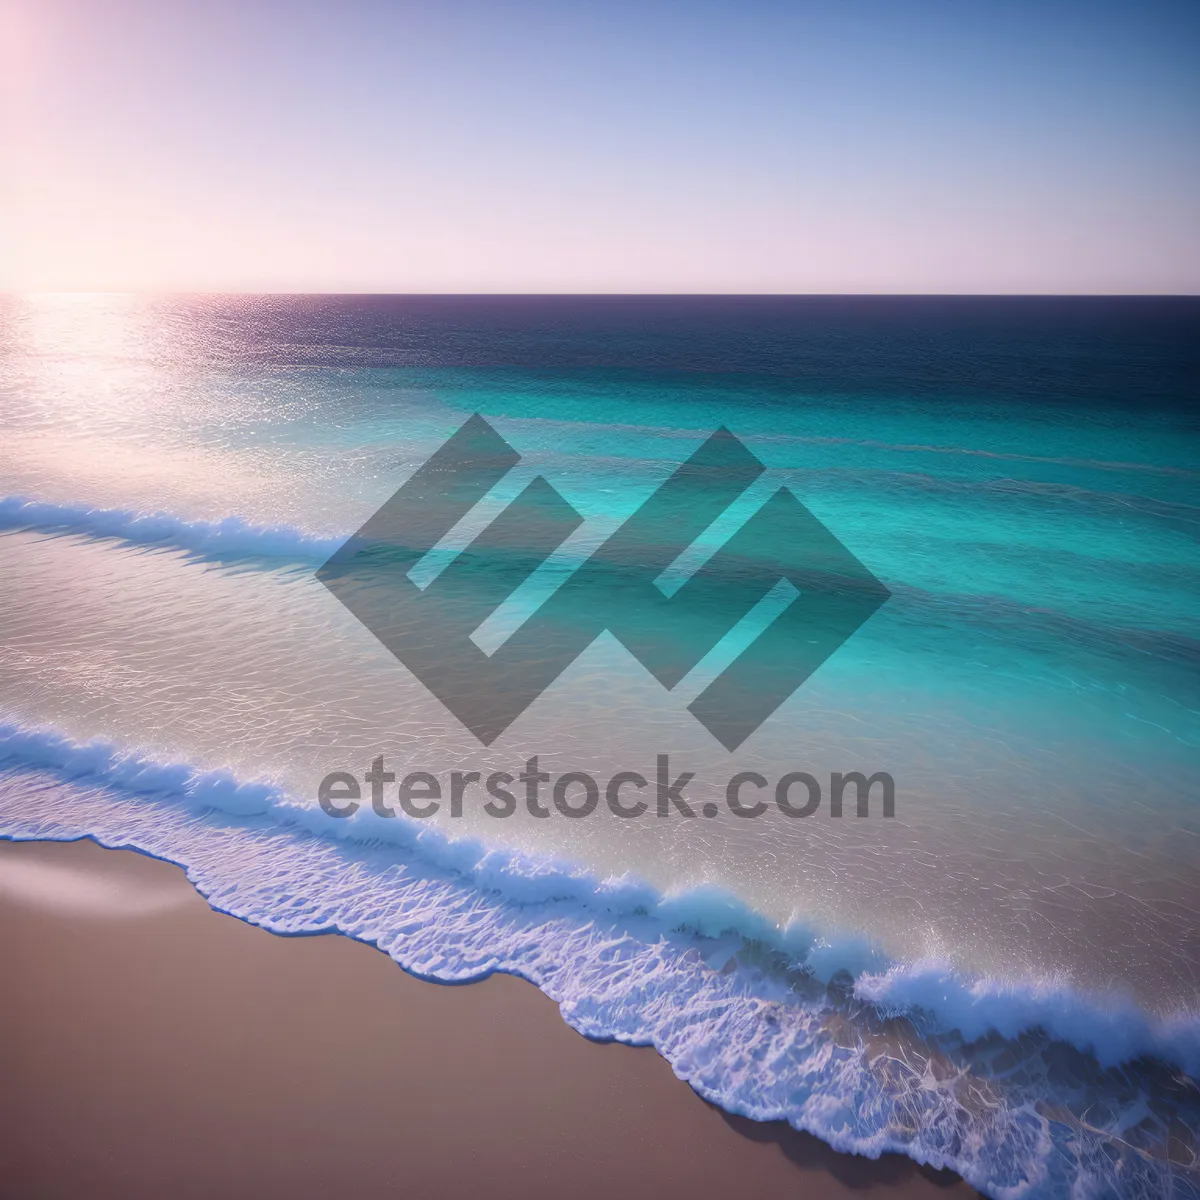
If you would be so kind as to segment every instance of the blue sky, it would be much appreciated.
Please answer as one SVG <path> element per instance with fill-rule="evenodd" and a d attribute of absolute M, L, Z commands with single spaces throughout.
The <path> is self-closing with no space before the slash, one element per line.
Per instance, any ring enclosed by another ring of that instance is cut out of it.
<path fill-rule="evenodd" d="M 0 196 L 0 286 L 12 289 L 416 291 L 1196 292 L 1200 277 L 1200 5 L 1167 3 L 984 3 L 944 0 L 823 3 L 405 3 L 250 0 L 7 0 L 1 68 L 10 185 Z"/>

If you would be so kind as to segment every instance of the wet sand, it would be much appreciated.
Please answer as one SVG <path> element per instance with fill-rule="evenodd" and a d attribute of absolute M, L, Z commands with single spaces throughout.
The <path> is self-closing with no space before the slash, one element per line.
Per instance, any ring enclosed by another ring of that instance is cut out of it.
<path fill-rule="evenodd" d="M 377 950 L 338 936 L 282 938 L 210 910 L 178 869 L 127 851 L 107 851 L 91 843 L 0 843 L 0 1195 L 6 1200 L 185 1200 L 212 1196 L 291 1200 L 322 1197 L 631 1197 L 770 1197 L 968 1200 L 978 1194 L 950 1174 L 926 1170 L 897 1155 L 874 1161 L 841 1154 L 783 1124 L 733 1118 L 700 1100 L 653 1050 L 589 1042 L 563 1024 L 554 1004 L 528 983 L 505 975 L 459 987 L 414 980 Z"/>

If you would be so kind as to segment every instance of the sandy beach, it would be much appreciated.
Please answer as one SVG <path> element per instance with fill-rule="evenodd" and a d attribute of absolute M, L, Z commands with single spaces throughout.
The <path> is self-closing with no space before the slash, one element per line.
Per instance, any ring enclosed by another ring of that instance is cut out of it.
<path fill-rule="evenodd" d="M 873 1161 L 841 1154 L 781 1123 L 761 1124 L 727 1115 L 702 1101 L 653 1050 L 589 1042 L 563 1023 L 552 1002 L 523 980 L 502 976 L 458 988 L 417 981 L 373 948 L 336 936 L 284 938 L 212 911 L 176 867 L 127 851 L 111 851 L 88 843 L 0 843 L 0 935 L 6 976 L 0 1027 L 0 1123 L 0 1193 L 6 1198 L 312 1197 L 346 1195 L 581 1197 L 689 1195 L 696 1200 L 730 1196 L 966 1198 L 977 1194 L 953 1175 L 922 1169 L 899 1155 Z"/>

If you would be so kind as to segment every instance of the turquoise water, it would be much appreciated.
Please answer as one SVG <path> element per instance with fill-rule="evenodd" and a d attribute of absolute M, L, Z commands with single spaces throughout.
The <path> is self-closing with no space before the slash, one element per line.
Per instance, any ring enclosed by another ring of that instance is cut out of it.
<path fill-rule="evenodd" d="M 1195 387 L 1197 306 L 1193 301 L 305 298 L 151 301 L 112 296 L 7 300 L 0 316 L 0 544 L 4 557 L 1 828 L 9 837 L 95 837 L 185 863 L 213 904 L 282 932 L 336 928 L 380 944 L 408 969 L 441 980 L 511 969 L 536 981 L 588 1035 L 654 1043 L 700 1091 L 735 1112 L 786 1118 L 847 1150 L 897 1150 L 958 1170 L 989 1195 L 1191 1196 L 1197 1123 L 1200 679 L 1200 464 Z M 687 713 L 707 664 L 667 691 L 611 637 L 601 637 L 494 744 L 484 748 L 314 579 L 315 568 L 475 411 L 521 455 L 521 463 L 416 571 L 430 580 L 539 473 L 584 519 L 543 573 L 480 633 L 493 649 L 719 426 L 727 426 L 768 469 L 702 541 L 714 550 L 781 485 L 791 490 L 893 594 L 886 604 L 733 754 Z M 535 753 L 548 772 L 654 772 L 658 754 L 695 776 L 687 796 L 719 816 L 659 819 L 488 817 L 479 795 L 424 821 L 328 818 L 317 805 L 318 781 L 336 769 L 362 776 L 380 754 L 394 771 L 517 771 Z M 895 778 L 895 816 L 736 819 L 726 808 L 725 783 L 733 774 L 855 771 Z"/>

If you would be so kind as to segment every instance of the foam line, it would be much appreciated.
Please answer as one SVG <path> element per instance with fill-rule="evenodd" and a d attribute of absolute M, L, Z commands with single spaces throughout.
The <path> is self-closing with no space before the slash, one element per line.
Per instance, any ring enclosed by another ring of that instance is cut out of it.
<path fill-rule="evenodd" d="M 57 731 L 0 722 L 0 835 L 15 839 L 94 840 L 179 863 L 212 907 L 285 936 L 337 932 L 377 946 L 415 976 L 464 983 L 500 970 L 525 977 L 559 1003 L 564 1019 L 588 1038 L 654 1046 L 701 1095 L 728 1111 L 759 1120 L 784 1119 L 841 1150 L 876 1157 L 891 1150 L 936 1167 L 949 1167 L 996 1200 L 1076 1200 L 1084 1196 L 1198 1197 L 1187 1167 L 1165 1159 L 1170 1130 L 1200 1128 L 1200 1091 L 1159 1059 L 1139 1057 L 1107 1072 L 1099 1063 L 1152 1053 L 1195 1070 L 1196 1022 L 1156 1023 L 1130 1005 L 1106 1007 L 1066 989 L 1003 987 L 961 979 L 936 964 L 889 964 L 868 947 L 774 926 L 727 894 L 703 888 L 667 897 L 634 878 L 598 879 L 569 865 L 453 838 L 411 821 L 331 820 L 272 783 L 150 758 L 107 741 L 77 742 Z M 1054 1037 L 1073 1037 L 1097 1052 L 1091 1057 Z"/>
<path fill-rule="evenodd" d="M 288 525 L 257 526 L 236 515 L 213 521 L 190 521 L 168 513 L 147 514 L 125 509 L 104 509 L 43 501 L 17 495 L 0 498 L 0 528 L 25 528 L 57 533 L 76 533 L 99 538 L 113 538 L 137 544 L 166 545 L 201 554 L 228 558 L 259 557 L 323 561 L 340 546 L 345 537 L 322 537 Z"/>
<path fill-rule="evenodd" d="M 335 821 L 268 780 L 240 780 L 228 769 L 203 770 L 182 762 L 160 762 L 100 739 L 82 743 L 51 729 L 0 721 L 0 766 L 45 768 L 68 778 L 139 793 L 176 798 L 191 807 L 297 826 L 318 837 L 370 845 L 382 842 L 516 905 L 556 904 L 610 915 L 646 917 L 665 931 L 689 931 L 710 939 L 732 935 L 781 953 L 825 983 L 840 971 L 854 976 L 856 996 L 888 1012 L 917 1014 L 924 1026 L 956 1031 L 971 1042 L 994 1032 L 1010 1039 L 1037 1028 L 1089 1054 L 1107 1068 L 1150 1054 L 1200 1077 L 1200 1016 L 1187 1011 L 1162 1019 L 1143 1011 L 1132 998 L 1121 995 L 1097 996 L 1051 980 L 1005 981 L 969 978 L 936 959 L 896 964 L 859 937 L 839 937 L 801 924 L 777 925 L 723 889 L 704 886 L 666 895 L 630 874 L 599 879 L 569 862 L 493 846 L 474 838 L 454 838 L 433 827 L 403 816 L 380 822 L 365 807 L 351 818 Z"/>

